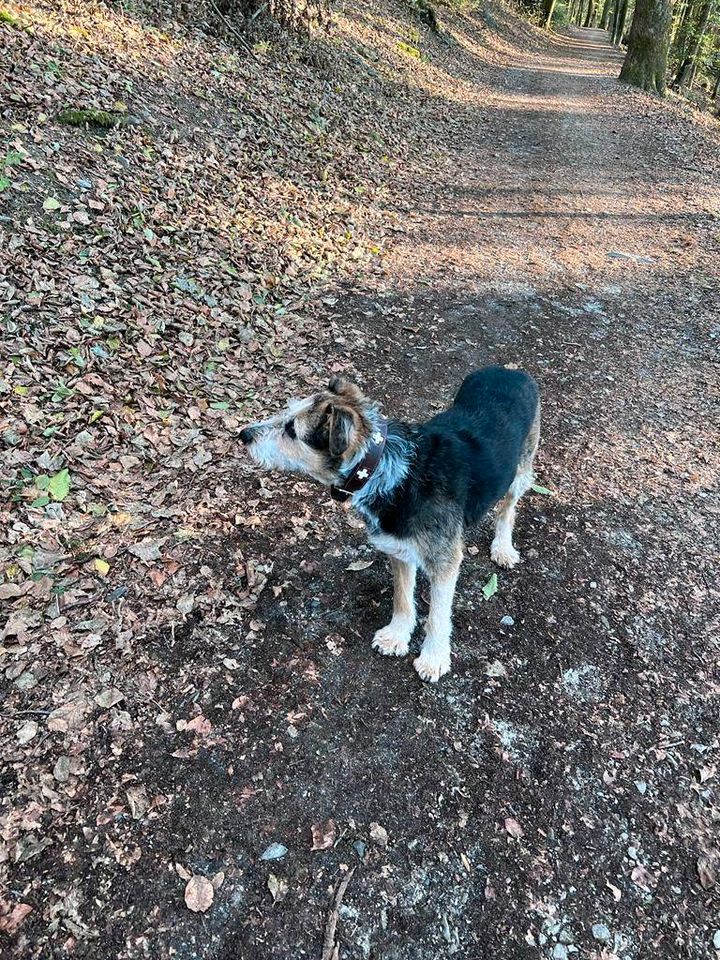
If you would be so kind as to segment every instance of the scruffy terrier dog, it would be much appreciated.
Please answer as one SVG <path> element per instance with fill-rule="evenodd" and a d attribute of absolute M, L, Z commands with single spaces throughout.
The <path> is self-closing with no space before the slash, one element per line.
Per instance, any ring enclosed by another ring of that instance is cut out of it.
<path fill-rule="evenodd" d="M 495 532 L 490 551 L 494 563 L 510 569 L 520 560 L 512 542 L 516 504 L 533 483 L 533 462 L 539 440 L 540 409 L 537 385 L 527 373 L 500 367 L 487 367 L 466 377 L 449 409 L 418 426 L 383 418 L 376 406 L 355 384 L 334 378 L 326 390 L 292 404 L 279 415 L 241 430 L 240 438 L 255 461 L 268 468 L 301 472 L 330 487 L 334 499 L 348 500 L 366 521 L 371 543 L 391 558 L 394 580 L 393 616 L 389 624 L 376 632 L 372 646 L 384 655 L 406 656 L 416 623 L 414 592 L 418 566 L 430 579 L 430 607 L 421 652 L 413 664 L 422 680 L 434 682 L 449 671 L 452 602 L 463 554 L 463 533 L 496 503 Z"/>

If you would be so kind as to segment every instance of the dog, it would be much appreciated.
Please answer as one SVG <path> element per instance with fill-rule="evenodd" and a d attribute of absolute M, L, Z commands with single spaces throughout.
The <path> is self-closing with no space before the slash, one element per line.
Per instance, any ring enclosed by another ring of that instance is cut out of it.
<path fill-rule="evenodd" d="M 394 582 L 393 614 L 389 624 L 375 633 L 372 646 L 383 655 L 406 656 L 416 623 L 414 592 L 418 567 L 430 580 L 430 603 L 423 645 L 413 664 L 422 681 L 436 682 L 451 669 L 451 609 L 463 554 L 463 533 L 495 506 L 495 530 L 489 555 L 499 567 L 514 568 L 520 557 L 511 540 L 518 501 L 533 484 L 533 464 L 540 436 L 540 403 L 538 387 L 531 376 L 516 369 L 492 366 L 473 372 L 463 381 L 451 407 L 419 426 L 382 417 L 378 405 L 366 397 L 358 386 L 342 378 L 332 379 L 326 389 L 292 404 L 277 416 L 242 429 L 239 437 L 254 461 L 267 468 L 300 472 L 329 487 L 333 498 L 348 502 L 364 518 L 371 544 L 390 557 Z"/>

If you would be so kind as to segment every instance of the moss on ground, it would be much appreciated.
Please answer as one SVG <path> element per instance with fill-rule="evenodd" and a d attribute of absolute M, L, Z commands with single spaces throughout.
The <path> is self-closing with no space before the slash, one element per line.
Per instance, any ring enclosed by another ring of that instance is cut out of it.
<path fill-rule="evenodd" d="M 23 29 L 19 20 L 7 10 L 0 9 L 0 22 L 12 27 L 19 29 Z"/>
<path fill-rule="evenodd" d="M 88 109 L 64 109 L 57 117 L 58 122 L 66 125 L 78 127 L 85 126 L 92 126 L 107 129 L 111 129 L 127 122 L 127 118 L 123 114 L 90 108 Z"/>

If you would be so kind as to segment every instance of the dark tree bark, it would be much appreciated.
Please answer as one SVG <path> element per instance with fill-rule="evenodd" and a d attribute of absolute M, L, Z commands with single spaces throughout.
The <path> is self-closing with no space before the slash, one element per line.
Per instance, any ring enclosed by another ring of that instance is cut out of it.
<path fill-rule="evenodd" d="M 590 27 L 592 24 L 594 13 L 594 0 L 589 0 L 587 12 L 584 24 L 584 27 Z"/>
<path fill-rule="evenodd" d="M 620 44 L 624 35 L 628 9 L 629 5 L 629 0 L 618 0 L 617 16 L 613 26 L 613 34 L 612 41 L 616 46 Z"/>
<path fill-rule="evenodd" d="M 628 0 L 616 0 L 611 31 L 611 40 L 614 45 L 618 45 L 620 36 L 621 36 L 624 22 L 627 14 L 627 4 Z"/>
<path fill-rule="evenodd" d="M 671 12 L 671 0 L 637 0 L 628 42 L 628 50 L 620 74 L 620 80 L 624 82 L 642 89 L 664 95 L 666 87 L 667 58 L 670 34 Z"/>
<path fill-rule="evenodd" d="M 606 30 L 610 22 L 613 0 L 605 0 L 600 21 L 600 28 Z"/>
<path fill-rule="evenodd" d="M 714 4 L 714 0 L 707 0 L 701 10 L 699 20 L 694 32 L 694 36 L 689 51 L 681 63 L 676 77 L 673 84 L 676 88 L 683 89 L 691 86 L 697 69 L 697 60 L 708 25 L 709 20 Z"/>

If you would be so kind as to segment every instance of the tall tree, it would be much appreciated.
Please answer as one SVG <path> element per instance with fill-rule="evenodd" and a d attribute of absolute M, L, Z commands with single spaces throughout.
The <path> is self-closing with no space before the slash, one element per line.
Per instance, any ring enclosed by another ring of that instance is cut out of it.
<path fill-rule="evenodd" d="M 671 34 L 671 45 L 681 41 L 685 33 L 687 22 L 692 5 L 692 0 L 681 0 L 674 9 L 674 13 Z"/>
<path fill-rule="evenodd" d="M 629 0 L 617 0 L 612 30 L 612 41 L 615 46 L 620 44 L 624 35 L 628 9 Z"/>
<path fill-rule="evenodd" d="M 594 16 L 595 8 L 594 0 L 589 0 L 587 13 L 584 24 L 585 28 L 592 26 Z"/>
<path fill-rule="evenodd" d="M 613 0 L 605 0 L 600 21 L 600 29 L 607 30 L 610 21 Z"/>
<path fill-rule="evenodd" d="M 671 0 L 637 0 L 628 41 L 628 50 L 620 74 L 621 81 L 648 91 L 664 95 L 666 88 L 666 78 L 671 19 Z"/>
<path fill-rule="evenodd" d="M 706 0 L 700 12 L 699 19 L 694 31 L 692 40 L 688 51 L 681 63 L 676 77 L 672 85 L 681 89 L 691 86 L 697 67 L 697 63 L 700 52 L 707 30 L 710 17 L 714 4 L 714 0 Z"/>
<path fill-rule="evenodd" d="M 543 24 L 546 29 L 550 28 L 553 16 L 556 0 L 543 0 Z"/>

